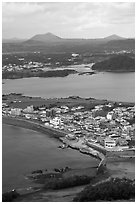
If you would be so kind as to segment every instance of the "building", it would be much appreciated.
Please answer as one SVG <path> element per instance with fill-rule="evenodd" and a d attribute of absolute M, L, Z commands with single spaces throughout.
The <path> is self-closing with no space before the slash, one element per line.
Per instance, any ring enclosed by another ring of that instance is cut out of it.
<path fill-rule="evenodd" d="M 108 120 L 112 120 L 113 118 L 113 112 L 108 112 L 108 113 L 106 117 Z"/>
<path fill-rule="evenodd" d="M 72 57 L 76 57 L 80 55 L 76 53 L 72 53 Z"/>
<path fill-rule="evenodd" d="M 52 126 L 57 126 L 61 124 L 61 120 L 60 119 L 56 117 L 57 118 L 54 118 L 50 120 L 50 124 L 54 125 Z"/>
<path fill-rule="evenodd" d="M 65 113 L 69 112 L 69 108 L 66 106 L 61 106 L 61 112 L 63 113 Z"/>
<path fill-rule="evenodd" d="M 11 111 L 11 115 L 17 116 L 21 115 L 21 113 L 22 109 L 18 108 L 14 108 L 14 110 L 12 107 Z"/>
<path fill-rule="evenodd" d="M 115 140 L 110 138 L 111 137 L 107 137 L 107 139 L 106 137 L 104 141 L 105 143 L 105 148 L 112 148 L 116 146 L 116 141 Z"/>
<path fill-rule="evenodd" d="M 34 111 L 33 105 L 29 106 L 26 106 L 28 107 L 24 109 L 23 112 L 25 112 L 30 113 Z"/>
<path fill-rule="evenodd" d="M 46 116 L 49 117 L 55 117 L 56 115 L 56 111 L 53 109 L 46 109 Z"/>

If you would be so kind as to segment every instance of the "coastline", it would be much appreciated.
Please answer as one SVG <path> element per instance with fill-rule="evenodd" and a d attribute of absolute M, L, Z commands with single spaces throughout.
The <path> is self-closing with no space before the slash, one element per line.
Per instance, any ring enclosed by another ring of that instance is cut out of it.
<path fill-rule="evenodd" d="M 46 133 L 50 136 L 48 137 L 53 137 L 57 139 L 61 142 L 63 141 L 59 138 L 61 133 L 61 136 L 64 136 L 66 135 L 66 133 L 62 131 L 58 131 L 52 128 L 48 127 L 43 128 L 39 128 L 39 124 L 35 124 L 26 120 L 20 120 L 15 118 L 3 117 L 2 119 L 2 123 L 5 124 L 9 125 L 16 126 L 23 128 L 28 129 L 39 132 L 44 133 Z M 95 167 L 91 167 L 85 168 L 81 167 L 77 169 L 73 168 L 70 172 L 66 173 L 71 176 L 79 174 L 77 175 L 83 175 L 83 171 L 86 175 L 92 174 L 91 175 L 93 174 L 93 178 L 96 174 L 99 161 L 98 163 L 97 161 L 97 165 Z M 18 192 L 22 195 L 26 196 L 27 194 L 34 193 L 34 194 L 37 193 L 37 189 L 36 189 L 32 187 L 30 190 L 26 189 L 25 191 L 25 188 Z M 79 186 L 75 187 L 78 189 L 81 189 L 81 187 Z M 73 149 L 77 150 L 76 148 L 72 148 Z M 40 188 L 39 187 L 41 193 L 41 186 Z M 80 152 L 83 153 L 85 152 Z M 62 138 L 64 137 L 60 137 Z M 71 145 L 70 147 L 71 149 Z M 92 156 L 91 154 L 90 156 Z M 97 157 L 96 159 L 98 159 Z M 18 189 L 16 190 L 18 191 Z M 83 187 L 84 189 L 84 186 Z"/>
<path fill-rule="evenodd" d="M 40 124 L 25 120 L 17 118 L 6 117 L 2 117 L 2 123 L 9 125 L 17 126 L 28 129 L 36 131 L 43 133 L 46 133 L 51 135 L 49 136 L 54 136 L 55 138 L 59 138 L 61 136 L 65 136 L 65 134 L 68 134 L 63 131 L 58 130 L 58 131 L 55 129 L 49 127 L 45 127 L 41 125 Z"/>
<path fill-rule="evenodd" d="M 103 168 L 103 172 L 99 170 L 99 174 L 97 173 L 100 166 L 102 170 L 102 164 L 106 157 L 104 155 L 101 159 L 100 155 L 102 154 L 96 154 L 94 155 L 92 151 L 90 152 L 89 152 L 83 148 L 77 147 L 67 143 L 67 144 L 70 148 L 75 149 L 82 153 L 83 154 L 87 154 L 100 160 L 99 164 L 94 170 L 96 173 L 96 178 L 100 178 L 99 179 L 100 182 L 106 179 L 105 176 L 108 178 L 109 177 L 122 177 L 127 177 L 132 178 L 134 177 L 134 173 L 133 168 L 131 172 L 131 164 L 133 167 L 134 163 L 134 159 L 131 159 L 133 160 L 127 158 L 127 160 L 118 162 L 116 161 L 109 161 L 105 169 Z M 43 127 L 40 124 L 25 120 L 17 118 L 2 117 L 2 121 L 4 124 L 18 126 L 24 128 L 33 130 L 38 132 L 50 134 L 48 135 L 50 136 L 60 140 L 62 142 L 66 142 L 61 138 L 65 139 L 66 132 L 58 130 L 48 127 Z M 35 201 L 40 195 L 41 197 L 39 198 L 41 202 L 44 194 L 44 198 L 50 194 L 50 190 L 48 194 L 48 192 L 43 192 L 43 190 L 39 188 L 39 190 L 33 189 L 30 190 L 30 193 L 29 191 L 22 194 L 20 199 L 23 200 L 27 199 L 26 200 L 26 202 L 29 198 L 31 200 L 33 196 Z M 78 186 L 74 188 L 71 188 L 70 187 L 71 192 L 74 189 L 73 196 L 82 190 L 85 186 Z M 53 197 L 54 200 L 56 196 L 56 191 L 52 191 Z M 65 189 L 61 190 L 59 190 L 58 192 L 59 196 L 62 192 L 65 192 Z M 70 191 L 70 195 L 68 192 L 67 197 L 69 200 L 72 195 Z M 83 171 L 83 169 L 79 169 L 82 175 Z M 115 169 L 116 165 L 118 168 Z M 125 166 L 123 167 L 123 162 Z M 85 172 L 86 170 L 86 169 L 84 170 Z M 88 176 L 88 171 L 87 174 Z M 104 167 L 104 163 L 103 166 Z"/>
<path fill-rule="evenodd" d="M 80 153 L 89 155 L 96 158 L 100 160 L 97 170 L 99 170 L 100 167 L 106 167 L 106 164 L 115 161 L 115 162 L 120 161 L 127 161 L 132 158 L 133 160 L 135 157 L 135 156 L 131 154 L 127 156 L 123 155 L 116 154 L 112 155 L 110 153 L 106 154 L 106 150 L 105 152 L 104 149 L 99 147 L 94 144 L 90 145 L 91 144 L 84 144 L 82 140 L 81 140 L 78 142 L 72 141 L 65 138 L 65 135 L 69 133 L 66 131 L 61 130 L 57 129 L 47 126 L 37 123 L 33 121 L 29 121 L 25 119 L 8 117 L 6 116 L 4 117 L 3 115 L 2 119 L 2 123 L 9 125 L 11 125 L 16 126 L 35 131 L 48 134 L 51 137 L 53 137 L 57 139 L 62 143 L 66 145 L 66 146 L 79 151 Z"/>
<path fill-rule="evenodd" d="M 99 164 L 99 167 L 101 162 L 105 159 L 105 155 L 100 152 L 93 149 L 94 148 L 89 148 L 91 149 L 90 152 L 88 147 L 88 150 L 83 148 L 82 144 L 76 145 L 72 144 L 74 143 L 67 140 L 64 138 L 67 133 L 67 132 L 56 129 L 46 126 L 37 123 L 31 122 L 33 121 L 28 121 L 24 119 L 23 121 L 23 119 L 7 117 L 2 117 L 2 121 L 4 124 L 18 126 L 24 128 L 29 129 L 43 133 L 46 133 L 53 137 L 58 139 L 63 143 L 67 145 L 69 147 L 73 149 L 79 150 L 81 153 L 90 155 L 91 156 L 95 157 L 101 161 Z"/>

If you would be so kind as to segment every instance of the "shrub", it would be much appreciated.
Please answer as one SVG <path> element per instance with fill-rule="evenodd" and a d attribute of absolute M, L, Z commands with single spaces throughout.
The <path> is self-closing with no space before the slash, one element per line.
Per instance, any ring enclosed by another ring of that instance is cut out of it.
<path fill-rule="evenodd" d="M 15 191 L 17 190 L 13 190 L 9 192 L 7 192 L 2 194 L 2 202 L 11 202 L 16 198 L 21 195 Z"/>
<path fill-rule="evenodd" d="M 51 179 L 48 181 L 46 183 L 44 187 L 44 189 L 55 189 L 53 190 L 58 189 L 66 188 L 82 185 L 89 184 L 91 180 L 91 178 L 87 176 L 71 176 L 73 177 L 65 178 L 55 178 Z"/>
<path fill-rule="evenodd" d="M 81 202 L 92 201 L 108 201 L 121 200 L 125 200 L 133 198 L 135 198 L 135 184 L 132 180 L 124 178 L 123 179 L 117 178 L 112 178 L 108 181 L 103 183 L 101 183 L 95 186 L 92 186 L 91 184 L 88 186 L 81 192 L 75 197 L 73 201 Z"/>

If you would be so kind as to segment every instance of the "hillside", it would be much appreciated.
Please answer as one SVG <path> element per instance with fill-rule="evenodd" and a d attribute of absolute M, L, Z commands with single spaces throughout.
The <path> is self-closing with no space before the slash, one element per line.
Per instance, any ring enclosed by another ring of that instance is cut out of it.
<path fill-rule="evenodd" d="M 8 39 L 4 38 L 3 40 L 2 38 L 2 43 L 21 43 L 26 41 L 26 39 L 16 38 L 10 38 Z"/>
<path fill-rule="evenodd" d="M 104 40 L 122 40 L 127 39 L 122 37 L 121 37 L 115 34 L 111 35 L 107 37 L 104 38 Z"/>
<path fill-rule="evenodd" d="M 78 39 L 69 39 L 61 38 L 51 33 L 48 33 L 44 34 L 40 34 L 36 35 L 29 39 L 23 42 L 17 43 L 13 41 L 9 43 L 2 43 L 2 51 L 3 53 L 14 52 L 34 52 L 38 51 L 47 53 L 72 52 L 84 53 L 87 52 L 104 52 L 104 50 L 109 52 L 110 51 L 119 51 L 124 50 L 131 51 L 135 49 L 135 40 L 133 39 L 122 38 L 122 37 L 116 35 L 112 35 L 105 38 L 89 39 L 82 39 L 76 38 Z"/>
<path fill-rule="evenodd" d="M 131 58 L 127 56 L 122 55 L 118 55 L 118 56 L 111 57 L 110 59 L 100 62 L 97 63 L 93 65 L 92 69 L 94 70 L 103 71 L 114 71 L 112 72 L 119 71 L 119 72 L 126 71 L 135 71 L 135 59 Z"/>
<path fill-rule="evenodd" d="M 61 38 L 49 32 L 50 33 L 43 34 L 39 34 L 34 36 L 27 41 L 25 41 L 29 43 L 31 41 L 35 42 L 33 41 L 46 42 L 54 42 L 62 40 L 61 39 Z"/>

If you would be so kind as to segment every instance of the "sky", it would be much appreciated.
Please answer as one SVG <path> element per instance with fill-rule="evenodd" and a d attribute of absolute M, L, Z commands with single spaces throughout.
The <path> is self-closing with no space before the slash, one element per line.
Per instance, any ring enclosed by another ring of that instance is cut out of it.
<path fill-rule="evenodd" d="M 43 3 L 34 2 L 26 3 L 12 2 L 8 3 L 4 2 L 2 4 L 2 38 L 11 38 L 15 37 L 20 38 L 27 39 L 37 34 L 42 34 L 50 32 L 60 37 L 65 38 L 96 38 L 105 37 L 110 35 L 115 34 L 119 35 L 123 37 L 128 37 L 130 38 L 135 37 L 135 3 L 131 2 L 113 2 L 108 3 L 100 2 L 96 3 L 90 2 L 60 2 L 52 3 L 41 2 Z"/>

